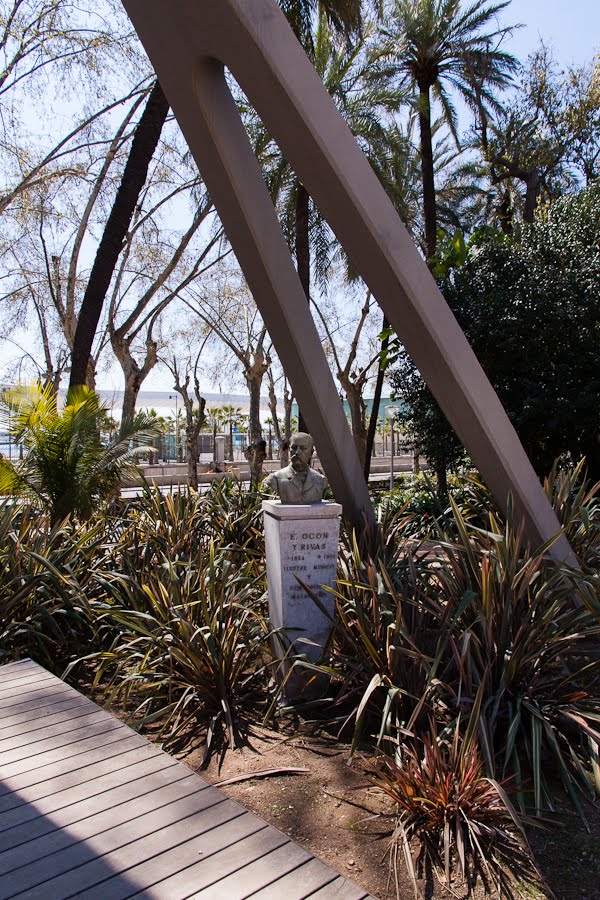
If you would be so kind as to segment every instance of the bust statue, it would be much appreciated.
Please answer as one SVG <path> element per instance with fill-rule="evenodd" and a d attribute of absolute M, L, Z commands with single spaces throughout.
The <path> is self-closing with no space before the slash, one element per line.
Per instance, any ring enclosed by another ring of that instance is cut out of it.
<path fill-rule="evenodd" d="M 307 504 L 321 501 L 328 483 L 326 477 L 310 468 L 310 462 L 314 448 L 314 443 L 311 435 L 303 432 L 292 434 L 289 448 L 290 458 L 290 465 L 271 474 L 262 483 L 270 490 L 277 493 L 282 503 L 291 504 Z"/>

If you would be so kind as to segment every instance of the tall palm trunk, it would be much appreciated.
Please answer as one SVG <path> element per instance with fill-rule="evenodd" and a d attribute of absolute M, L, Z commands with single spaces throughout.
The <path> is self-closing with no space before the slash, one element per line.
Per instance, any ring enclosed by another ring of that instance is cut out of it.
<path fill-rule="evenodd" d="M 437 220 L 434 173 L 433 148 L 429 86 L 425 83 L 419 85 L 418 115 L 420 135 L 421 165 L 423 196 L 423 206 L 426 256 L 428 261 L 434 256 L 436 250 L 437 236 Z"/>
<path fill-rule="evenodd" d="M 299 183 L 296 204 L 295 231 L 295 247 L 297 271 L 308 302 L 310 302 L 310 231 L 309 227 L 310 205 L 310 197 L 303 185 Z M 298 431 L 308 431 L 302 412 L 299 407 L 298 414 Z"/>
<path fill-rule="evenodd" d="M 148 173 L 149 164 L 156 149 L 169 108 L 168 103 L 158 80 L 152 90 L 143 113 L 137 126 L 120 185 L 97 252 L 79 313 L 72 352 L 70 388 L 85 383 L 92 346 L 106 295 L 132 218 Z"/>

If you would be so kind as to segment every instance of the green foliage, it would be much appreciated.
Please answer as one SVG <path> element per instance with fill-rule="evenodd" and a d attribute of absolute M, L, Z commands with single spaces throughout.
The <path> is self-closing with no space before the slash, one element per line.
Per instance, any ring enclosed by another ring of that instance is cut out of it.
<path fill-rule="evenodd" d="M 587 190 L 553 204 L 536 224 L 524 227 L 519 243 L 485 232 L 471 242 L 467 261 L 444 282 L 442 290 L 505 408 L 538 474 L 546 476 L 556 458 L 567 456 L 573 463 L 585 455 L 592 480 L 600 479 L 600 448 L 597 411 L 600 394 L 600 369 L 598 351 L 600 344 L 600 184 L 594 184 Z M 447 465 L 459 464 L 464 451 L 408 356 L 404 353 L 391 380 L 396 395 L 407 407 L 401 414 L 407 430 L 435 465 L 442 455 Z"/>
<path fill-rule="evenodd" d="M 356 535 L 347 535 L 341 550 L 338 577 L 335 590 L 337 622 L 335 627 L 332 670 L 339 684 L 339 697 L 346 711 L 346 722 L 354 722 L 353 746 L 368 733 L 376 733 L 378 745 L 398 738 L 398 733 L 412 727 L 421 714 L 439 662 L 440 650 L 446 639 L 439 625 L 445 618 L 445 611 L 427 596 L 421 570 L 416 566 L 407 550 L 403 533 L 404 516 L 402 510 L 395 514 L 382 514 L 378 536 L 367 543 L 358 541 Z"/>
<path fill-rule="evenodd" d="M 458 711 L 476 709 L 481 746 L 490 773 L 514 774 L 521 788 L 524 769 L 532 778 L 536 813 L 552 805 L 552 791 L 547 776 L 550 760 L 574 803 L 580 808 L 576 789 L 600 793 L 600 772 L 597 765 L 600 717 L 598 640 L 600 627 L 587 610 L 576 604 L 577 587 L 570 574 L 546 560 L 546 546 L 530 552 L 524 542 L 522 531 L 513 529 L 510 513 L 504 525 L 491 514 L 486 530 L 469 527 L 454 505 L 459 539 L 443 545 L 444 551 L 431 584 L 439 603 L 456 611 L 451 641 L 452 657 L 444 675 L 447 702 Z"/>
<path fill-rule="evenodd" d="M 126 704 L 142 726 L 160 720 L 160 734 L 171 747 L 183 747 L 203 735 L 207 761 L 224 732 L 231 748 L 236 746 L 241 732 L 266 694 L 263 675 L 267 656 L 263 657 L 267 633 L 260 603 L 261 593 L 256 581 L 211 542 L 207 553 L 194 560 L 176 560 L 157 550 L 150 564 L 140 572 L 128 567 L 123 553 L 121 571 L 104 575 L 105 601 L 98 623 L 115 636 L 109 649 L 98 654 L 99 665 L 97 680 L 107 677 L 108 698 Z"/>
<path fill-rule="evenodd" d="M 216 485 L 204 496 L 191 490 L 166 495 L 146 484 L 143 496 L 127 504 L 114 540 L 105 550 L 105 559 L 97 578 L 93 605 L 99 644 L 97 653 L 86 653 L 87 663 L 97 667 L 96 680 L 113 700 L 127 706 L 142 727 L 158 722 L 160 733 L 170 747 L 183 747 L 200 738 L 204 739 L 206 760 L 223 739 L 235 747 L 254 716 L 261 716 L 260 705 L 267 702 L 266 667 L 270 663 L 264 605 L 265 582 L 257 522 L 261 510 L 257 498 L 232 487 Z"/>
<path fill-rule="evenodd" d="M 38 384 L 30 387 L 21 386 L 3 393 L 0 398 L 0 413 L 14 440 L 24 451 L 24 459 L 14 464 L 4 459 L 0 460 L 0 494 L 28 496 L 48 510 L 53 525 L 74 513 L 81 519 L 88 519 L 99 505 L 117 494 L 123 474 L 133 469 L 136 460 L 147 448 L 130 446 L 132 439 L 148 439 L 157 432 L 153 420 L 143 414 L 137 414 L 132 421 L 122 423 L 116 439 L 105 443 L 100 432 L 107 424 L 107 410 L 102 407 L 96 394 L 83 386 L 71 390 L 62 411 L 58 407 L 58 397 L 50 385 L 44 387 Z"/>
<path fill-rule="evenodd" d="M 405 477 L 404 481 L 379 498 L 379 508 L 389 514 L 395 512 L 403 512 L 402 536 L 418 539 L 430 538 L 434 540 L 439 538 L 442 533 L 446 536 L 452 533 L 456 534 L 455 521 L 448 497 L 452 497 L 455 503 L 471 524 L 483 524 L 486 512 L 498 509 L 489 493 L 473 474 L 461 476 L 451 476 L 448 480 L 448 496 L 440 498 L 430 479 L 423 473 L 417 476 Z"/>
<path fill-rule="evenodd" d="M 94 640 L 93 617 L 87 595 L 93 579 L 94 571 L 101 557 L 102 528 L 98 525 L 74 529 L 65 525 L 47 529 L 36 511 L 27 505 L 5 503 L 0 504 L 0 662 L 29 657 L 58 674 Z"/>

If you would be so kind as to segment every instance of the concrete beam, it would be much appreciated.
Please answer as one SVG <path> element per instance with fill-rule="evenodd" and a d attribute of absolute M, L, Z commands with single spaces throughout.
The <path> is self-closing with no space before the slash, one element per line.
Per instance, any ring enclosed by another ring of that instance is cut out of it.
<path fill-rule="evenodd" d="M 315 342 L 316 329 L 306 316 L 306 301 L 272 210 L 267 210 L 268 195 L 224 79 L 224 65 L 234 75 L 363 276 L 502 508 L 512 492 L 516 513 L 523 518 L 529 541 L 538 546 L 560 531 L 556 518 L 508 417 L 407 231 L 274 0 L 122 0 L 147 51 L 213 198 L 230 240 L 300 402 L 336 496 L 350 519 L 356 521 L 371 508 L 332 378 L 324 369 L 326 362 Z M 558 538 L 551 552 L 558 558 L 577 563 L 565 536 Z"/>

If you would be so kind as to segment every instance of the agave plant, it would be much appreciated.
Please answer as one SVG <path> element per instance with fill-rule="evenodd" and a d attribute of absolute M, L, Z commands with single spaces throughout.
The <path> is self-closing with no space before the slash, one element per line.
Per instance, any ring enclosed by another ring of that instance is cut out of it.
<path fill-rule="evenodd" d="M 100 433 L 108 424 L 107 412 L 94 392 L 82 386 L 70 390 L 65 406 L 59 411 L 57 394 L 50 385 L 22 386 L 3 392 L 0 398 L 0 414 L 16 443 L 23 448 L 24 458 L 15 464 L 5 459 L 0 459 L 0 494 L 27 496 L 49 511 L 52 526 L 73 513 L 80 519 L 88 519 L 101 503 L 118 493 L 123 474 L 133 468 L 136 461 L 149 447 L 131 447 L 133 439 L 148 440 L 158 432 L 154 420 L 145 414 L 137 414 L 132 420 L 123 422 L 115 439 L 105 443 Z"/>

